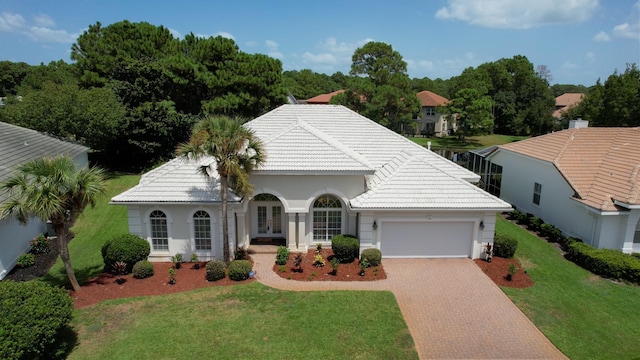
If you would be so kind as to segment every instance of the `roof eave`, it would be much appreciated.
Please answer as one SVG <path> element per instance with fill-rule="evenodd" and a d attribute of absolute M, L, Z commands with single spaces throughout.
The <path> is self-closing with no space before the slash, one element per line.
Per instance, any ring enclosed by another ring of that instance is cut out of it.
<path fill-rule="evenodd" d="M 375 170 L 372 169 L 368 170 L 266 170 L 254 171 L 250 174 L 255 175 L 371 175 L 375 174 Z"/>

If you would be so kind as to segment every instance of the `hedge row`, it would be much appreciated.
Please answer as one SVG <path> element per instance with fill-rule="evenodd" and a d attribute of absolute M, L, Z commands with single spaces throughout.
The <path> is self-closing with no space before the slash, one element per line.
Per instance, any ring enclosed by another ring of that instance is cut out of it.
<path fill-rule="evenodd" d="M 640 258 L 625 254 L 617 250 L 607 249 L 597 249 L 587 244 L 575 242 L 568 246 L 567 259 L 596 274 L 604 277 L 631 282 L 636 284 L 640 284 Z"/>
<path fill-rule="evenodd" d="M 228 267 L 226 265 L 223 261 L 217 260 L 207 262 L 206 267 L 206 274 L 205 276 L 208 281 L 217 281 L 225 278 L 228 271 L 228 275 L 231 280 L 240 281 L 248 279 L 251 275 L 252 269 L 252 263 L 248 260 L 232 260 Z"/>

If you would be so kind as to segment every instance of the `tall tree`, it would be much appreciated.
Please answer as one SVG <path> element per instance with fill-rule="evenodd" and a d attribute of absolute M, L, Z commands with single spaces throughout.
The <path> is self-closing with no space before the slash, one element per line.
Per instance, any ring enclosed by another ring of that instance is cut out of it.
<path fill-rule="evenodd" d="M 471 88 L 466 88 L 458 91 L 448 104 L 444 108 L 451 118 L 456 118 L 458 127 L 457 133 L 460 139 L 464 141 L 466 136 L 473 134 L 484 133 L 490 133 L 493 127 L 493 118 L 491 113 L 492 105 L 491 97 L 482 94 L 479 90 Z"/>
<path fill-rule="evenodd" d="M 222 208 L 223 244 L 223 254 L 225 262 L 229 262 L 231 258 L 229 242 L 228 209 L 228 193 L 230 189 L 242 196 L 250 195 L 253 191 L 253 186 L 249 180 L 249 172 L 258 167 L 265 160 L 262 142 L 254 135 L 253 131 L 243 126 L 241 121 L 237 118 L 231 118 L 224 116 L 211 116 L 202 120 L 195 125 L 189 142 L 179 146 L 177 150 L 178 155 L 185 158 L 202 159 L 212 158 L 210 162 L 200 165 L 199 172 L 212 181 L 216 181 L 215 176 L 219 176 Z"/>
<path fill-rule="evenodd" d="M 0 97 L 5 97 L 9 95 L 16 95 L 18 91 L 18 87 L 30 70 L 30 66 L 23 62 L 16 63 L 8 61 L 0 61 Z"/>
<path fill-rule="evenodd" d="M 22 223 L 26 223 L 31 216 L 35 216 L 45 221 L 50 221 L 56 234 L 60 252 L 60 257 L 64 265 L 70 283 L 76 292 L 82 291 L 80 287 L 71 264 L 68 246 L 69 240 L 69 230 L 87 205 L 94 206 L 97 200 L 105 191 L 104 172 L 97 168 L 88 168 L 76 169 L 75 165 L 69 157 L 61 157 L 43 158 L 30 161 L 22 165 L 1 185 L 0 189 L 8 192 L 9 196 L 5 202 L 0 207 L 1 216 L 16 216 Z"/>
<path fill-rule="evenodd" d="M 411 82 L 407 74 L 406 64 L 399 53 L 393 50 L 392 46 L 382 42 L 370 42 L 355 51 L 352 57 L 352 63 L 350 75 L 354 77 L 349 80 L 345 93 L 334 97 L 331 102 L 345 105 L 371 119 L 396 131 L 403 131 L 406 123 L 417 115 L 420 108 L 420 104 L 411 87 Z"/>

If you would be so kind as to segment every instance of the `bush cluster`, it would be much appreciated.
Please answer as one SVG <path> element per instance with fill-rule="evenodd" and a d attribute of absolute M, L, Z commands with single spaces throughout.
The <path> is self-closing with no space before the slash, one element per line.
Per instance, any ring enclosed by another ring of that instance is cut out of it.
<path fill-rule="evenodd" d="M 506 235 L 500 234 L 496 234 L 494 238 L 493 251 L 494 256 L 505 258 L 512 258 L 516 252 L 518 243 L 516 239 L 512 237 Z"/>
<path fill-rule="evenodd" d="M 568 247 L 566 258 L 595 274 L 609 278 L 619 280 L 628 281 L 633 283 L 640 284 L 640 260 L 636 257 L 625 254 L 618 250 L 606 249 L 597 249 L 587 244 L 579 242 L 573 242 Z"/>
<path fill-rule="evenodd" d="M 37 254 L 48 253 L 50 250 L 49 239 L 42 234 L 39 235 L 39 236 L 30 241 L 31 251 L 32 253 Z"/>
<path fill-rule="evenodd" d="M 370 248 L 363 250 L 360 257 L 361 261 L 366 259 L 369 265 L 370 266 L 379 266 L 381 262 L 382 255 L 380 250 L 375 248 Z"/>
<path fill-rule="evenodd" d="M 232 280 L 237 281 L 241 281 L 249 278 L 250 274 L 252 270 L 252 263 L 247 260 L 233 260 L 229 265 L 228 269 L 229 277 Z"/>
<path fill-rule="evenodd" d="M 103 246 L 101 251 L 105 266 L 105 271 L 112 271 L 112 265 L 116 262 L 120 261 L 127 264 L 126 273 L 130 273 L 135 263 L 142 260 L 146 260 L 150 252 L 150 247 L 148 242 L 137 235 L 129 234 L 123 234 L 109 239 Z"/>
<path fill-rule="evenodd" d="M 133 273 L 133 277 L 140 279 L 148 278 L 149 277 L 153 276 L 154 272 L 154 268 L 152 263 L 147 260 L 140 260 L 134 264 L 132 271 Z"/>
<path fill-rule="evenodd" d="M 35 263 L 35 256 L 30 253 L 26 253 L 28 254 L 23 254 L 18 257 L 17 261 L 17 265 L 24 268 L 25 267 L 29 267 L 34 265 Z"/>
<path fill-rule="evenodd" d="M 284 246 L 279 246 L 277 250 L 276 260 L 276 264 L 279 265 L 285 265 L 287 262 L 289 258 L 290 252 L 288 248 Z"/>
<path fill-rule="evenodd" d="M 332 238 L 331 246 L 334 256 L 342 263 L 349 263 L 353 261 L 358 258 L 359 252 L 359 240 L 353 236 L 349 235 L 337 235 Z"/>
<path fill-rule="evenodd" d="M 72 318 L 73 308 L 73 301 L 65 290 L 53 287 L 43 282 L 35 281 L 24 282 L 0 281 L 0 349 L 0 359 L 17 359 L 52 358 L 68 350 L 69 344 L 65 344 L 61 336 Z"/>
<path fill-rule="evenodd" d="M 206 265 L 206 280 L 211 281 L 215 281 L 220 280 L 225 278 L 226 274 L 226 264 L 222 261 L 218 260 L 209 261 Z"/>

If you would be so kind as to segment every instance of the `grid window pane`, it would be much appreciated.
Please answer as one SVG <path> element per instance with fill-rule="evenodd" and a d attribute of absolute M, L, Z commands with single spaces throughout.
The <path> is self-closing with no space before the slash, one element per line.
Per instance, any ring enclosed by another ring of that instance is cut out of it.
<path fill-rule="evenodd" d="M 537 183 L 534 184 L 534 189 L 533 200 L 534 204 L 538 205 L 540 204 L 541 194 L 541 184 Z"/>
<path fill-rule="evenodd" d="M 338 235 L 342 233 L 342 205 L 339 199 L 330 195 L 322 195 L 314 202 L 313 221 L 313 239 L 316 241 L 330 241 L 333 236 Z"/>
<path fill-rule="evenodd" d="M 199 211 L 194 214 L 193 222 L 194 224 L 194 234 L 195 246 L 196 250 L 211 250 L 211 224 L 210 217 L 208 213 L 204 211 Z"/>
<path fill-rule="evenodd" d="M 327 225 L 327 215 L 326 211 L 319 210 L 321 211 L 314 211 L 313 216 L 313 236 L 314 240 L 318 240 L 323 241 L 326 239 Z"/>
<path fill-rule="evenodd" d="M 152 245 L 154 251 L 168 251 L 168 234 L 167 219 L 165 214 L 161 211 L 156 210 L 151 213 L 150 218 Z"/>

